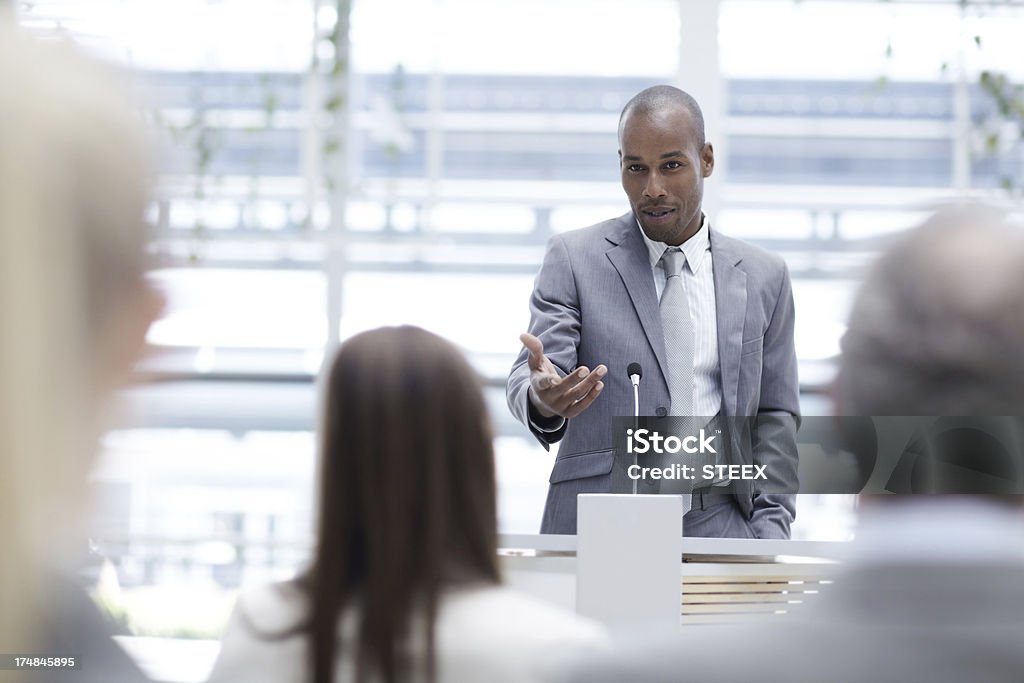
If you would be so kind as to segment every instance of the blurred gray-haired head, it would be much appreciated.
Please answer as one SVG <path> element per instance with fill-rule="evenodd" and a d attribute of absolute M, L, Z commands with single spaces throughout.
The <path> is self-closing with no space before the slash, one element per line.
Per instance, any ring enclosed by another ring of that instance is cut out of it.
<path fill-rule="evenodd" d="M 920 226 L 899 238 L 870 269 L 854 303 L 847 330 L 841 342 L 842 353 L 836 386 L 837 412 L 847 415 L 1019 415 L 1024 407 L 1024 231 L 1000 211 L 982 204 L 961 204 L 942 209 Z"/>

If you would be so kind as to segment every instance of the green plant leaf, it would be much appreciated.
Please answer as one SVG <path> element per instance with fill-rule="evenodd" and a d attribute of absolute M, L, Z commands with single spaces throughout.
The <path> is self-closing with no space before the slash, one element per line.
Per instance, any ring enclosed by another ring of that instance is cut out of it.
<path fill-rule="evenodd" d="M 998 133 L 988 133 L 985 138 L 985 149 L 990 155 L 998 150 L 1000 137 Z"/>

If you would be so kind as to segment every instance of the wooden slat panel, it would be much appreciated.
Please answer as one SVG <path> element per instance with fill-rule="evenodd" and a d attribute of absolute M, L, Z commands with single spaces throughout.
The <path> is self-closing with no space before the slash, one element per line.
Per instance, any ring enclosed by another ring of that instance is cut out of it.
<path fill-rule="evenodd" d="M 837 566 L 833 564 L 807 564 L 757 563 L 753 564 L 733 563 L 729 564 L 721 563 L 709 564 L 681 563 L 681 577 L 700 577 L 707 576 L 734 577 L 741 580 L 751 577 L 767 579 L 832 579 L 837 571 Z"/>
<path fill-rule="evenodd" d="M 753 575 L 747 576 L 725 575 L 702 575 L 686 576 L 683 578 L 684 582 L 693 583 L 722 583 L 726 582 L 745 583 L 757 582 L 774 583 L 799 582 L 811 582 L 832 581 L 829 579 L 823 579 L 816 577 L 810 577 L 803 575 L 785 575 L 781 574 L 773 575 Z"/>
<path fill-rule="evenodd" d="M 800 594 L 819 591 L 819 585 L 797 584 L 769 584 L 759 583 L 757 584 L 684 584 L 682 591 L 687 594 L 724 593 L 743 593 L 747 594 L 764 593 L 783 593 Z"/>
<path fill-rule="evenodd" d="M 779 611 L 786 611 L 786 604 L 760 603 L 746 603 L 744 604 L 711 604 L 687 605 L 682 608 L 682 614 L 742 614 L 773 613 Z"/>
<path fill-rule="evenodd" d="M 772 593 L 751 594 L 747 593 L 724 593 L 720 594 L 683 594 L 682 599 L 682 604 L 743 603 L 798 603 L 806 599 L 810 594 L 794 594 Z"/>

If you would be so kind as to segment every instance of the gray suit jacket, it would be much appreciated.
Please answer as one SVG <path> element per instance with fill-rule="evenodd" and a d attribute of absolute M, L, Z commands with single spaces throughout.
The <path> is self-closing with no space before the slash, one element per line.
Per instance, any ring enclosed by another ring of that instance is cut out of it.
<path fill-rule="evenodd" d="M 518 356 L 508 378 L 507 397 L 511 411 L 546 445 L 561 441 L 552 473 L 541 533 L 576 533 L 576 494 L 609 492 L 614 458 L 612 447 L 612 417 L 633 415 L 632 388 L 626 372 L 629 363 L 640 362 L 644 372 L 640 395 L 640 415 L 665 415 L 670 403 L 663 332 L 655 286 L 646 245 L 632 212 L 620 217 L 551 238 L 532 296 L 530 332 L 541 339 L 548 359 L 565 375 L 581 365 L 593 368 L 602 363 L 608 367 L 604 391 L 587 410 L 551 434 L 531 427 L 528 393 L 530 372 L 525 348 Z M 767 466 L 774 490 L 796 490 L 796 418 L 799 414 L 797 368 L 793 339 L 794 311 L 789 273 L 782 258 L 712 230 L 709 237 L 713 262 L 724 416 L 785 416 L 776 423 L 762 427 L 753 443 L 741 444 L 743 461 Z M 757 492 L 749 484 L 736 498 L 754 533 L 761 538 L 786 538 L 795 512 L 793 495 Z"/>

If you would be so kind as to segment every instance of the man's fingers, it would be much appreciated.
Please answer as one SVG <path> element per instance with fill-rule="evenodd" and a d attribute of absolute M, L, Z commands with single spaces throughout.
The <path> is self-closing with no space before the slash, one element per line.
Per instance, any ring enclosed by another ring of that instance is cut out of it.
<path fill-rule="evenodd" d="M 563 382 L 572 378 L 577 380 L 570 388 L 567 393 L 573 402 L 579 401 L 590 392 L 595 385 L 600 382 L 607 373 L 607 369 L 604 365 L 600 365 L 592 372 L 588 372 L 584 366 L 566 378 Z"/>
<path fill-rule="evenodd" d="M 534 374 L 531 381 L 536 391 L 540 391 L 562 387 L 556 396 L 549 396 L 551 400 L 556 401 L 577 385 L 579 381 L 588 375 L 589 371 L 584 365 L 563 378 L 555 371 L 553 366 L 545 359 L 544 367 L 534 369 Z"/>
<path fill-rule="evenodd" d="M 528 363 L 532 370 L 540 369 L 545 359 L 542 342 L 534 335 L 527 333 L 520 334 L 520 340 L 527 349 L 529 353 Z"/>
<path fill-rule="evenodd" d="M 549 385 L 553 388 L 556 387 L 560 388 L 557 397 L 565 406 L 576 400 L 586 393 L 586 389 L 580 389 L 580 384 L 593 374 L 589 370 L 586 366 L 580 366 L 570 374 L 563 377 L 558 377 Z"/>
<path fill-rule="evenodd" d="M 565 411 L 565 418 L 571 418 L 577 416 L 589 407 L 602 391 L 604 387 L 604 383 L 600 381 L 596 383 L 584 397 L 572 403 L 569 408 Z"/>
<path fill-rule="evenodd" d="M 599 384 L 603 387 L 602 379 L 607 372 L 606 366 L 600 365 L 592 373 L 585 367 L 579 368 L 561 381 L 560 386 L 563 390 L 560 394 L 557 401 L 553 402 L 559 413 L 567 416 L 578 414 L 592 402 L 590 395 Z"/>
<path fill-rule="evenodd" d="M 534 386 L 537 391 L 544 391 L 552 388 L 558 384 L 560 379 L 557 374 L 552 374 L 549 373 L 545 374 L 538 374 L 534 380 Z"/>
<path fill-rule="evenodd" d="M 603 364 L 591 371 L 585 366 L 581 366 L 565 377 L 559 376 L 550 363 L 545 359 L 545 367 L 532 369 L 531 384 L 534 396 L 541 405 L 548 411 L 564 417 L 573 417 L 585 410 L 596 398 L 604 388 L 603 378 L 607 373 L 607 368 Z M 551 371 L 547 372 L 547 367 L 552 367 Z"/>

